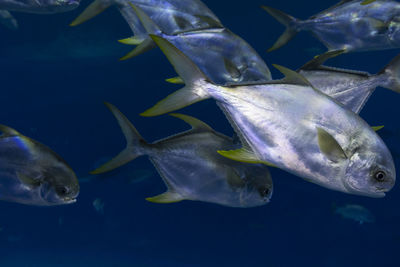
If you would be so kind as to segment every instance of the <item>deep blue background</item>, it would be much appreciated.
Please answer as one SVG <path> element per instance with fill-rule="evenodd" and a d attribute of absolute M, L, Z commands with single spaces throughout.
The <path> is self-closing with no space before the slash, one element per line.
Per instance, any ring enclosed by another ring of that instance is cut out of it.
<path fill-rule="evenodd" d="M 275 169 L 271 170 L 275 187 L 272 202 L 265 207 L 246 209 L 233 209 L 205 203 L 187 201 L 168 205 L 159 205 L 146 202 L 143 198 L 164 192 L 164 185 L 148 160 L 144 156 L 108 176 L 81 184 L 81 193 L 77 203 L 69 206 L 42 208 L 0 202 L 0 266 L 253 266 L 283 267 L 302 266 L 398 266 L 397 254 L 400 247 L 400 213 L 398 207 L 400 192 L 398 185 L 382 199 L 373 199 L 348 195 L 319 187 Z M 0 99 L 0 122 L 50 146 L 68 161 L 80 177 L 86 177 L 99 160 L 116 155 L 124 146 L 124 139 L 115 120 L 101 102 L 108 101 L 120 108 L 149 142 L 189 128 L 183 122 L 167 116 L 144 118 L 137 115 L 179 87 L 164 82 L 164 78 L 174 76 L 174 71 L 160 51 L 156 49 L 129 61 L 119 62 L 118 58 L 132 49 L 116 41 L 132 34 L 116 9 L 112 8 L 83 25 L 72 28 L 67 25 L 90 3 L 84 0 L 80 8 L 70 13 L 46 16 L 13 13 L 20 23 L 20 30 L 15 32 L 0 28 L 0 83 L 2 91 Z M 267 62 L 280 64 L 295 69 L 326 49 L 308 33 L 301 33 L 280 50 L 267 54 L 265 50 L 274 43 L 284 28 L 258 6 L 267 4 L 300 18 L 306 18 L 336 3 L 336 1 L 250 0 L 204 0 L 226 26 L 249 42 Z M 386 125 L 380 133 L 398 161 L 400 133 L 398 111 L 400 96 L 381 87 L 374 94 L 360 115 L 372 125 Z M 329 62 L 328 64 L 376 73 L 397 54 L 398 50 L 347 54 Z M 193 115 L 203 120 L 219 131 L 232 135 L 232 130 L 211 99 L 186 108 L 182 112 Z M 332 203 L 339 205 L 352 204 L 364 205 L 376 216 L 376 223 L 362 225 L 350 220 L 345 220 L 332 212 Z M 154 173 L 152 177 L 140 183 L 130 183 L 137 170 L 147 170 Z M 94 210 L 92 203 L 97 197 L 105 201 L 104 216 Z M 280 74 L 272 69 L 273 76 L 279 78 Z"/>

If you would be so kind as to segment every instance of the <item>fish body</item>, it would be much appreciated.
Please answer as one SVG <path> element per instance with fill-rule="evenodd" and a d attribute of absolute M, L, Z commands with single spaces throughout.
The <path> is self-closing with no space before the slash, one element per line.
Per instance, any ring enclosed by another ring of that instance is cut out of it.
<path fill-rule="evenodd" d="M 364 207 L 359 205 L 349 204 L 344 206 L 335 208 L 335 213 L 340 215 L 344 218 L 346 219 L 350 219 L 359 222 L 360 224 L 367 223 L 374 223 L 375 221 L 375 217 L 369 210 Z"/>
<path fill-rule="evenodd" d="M 387 88 L 400 93 L 400 56 L 395 57 L 388 65 L 379 72 L 375 74 L 370 74 L 366 72 L 331 67 L 322 65 L 325 60 L 330 57 L 329 52 L 315 58 L 296 71 L 306 78 L 314 87 L 333 98 L 342 104 L 347 108 L 358 114 L 362 109 L 369 98 L 378 86 Z"/>
<path fill-rule="evenodd" d="M 280 11 L 269 7 L 263 7 L 266 11 L 287 27 L 286 31 L 270 50 L 274 50 L 284 45 L 299 31 L 309 31 L 321 41 L 330 51 L 335 50 L 344 50 L 347 52 L 355 52 L 391 49 L 400 47 L 400 3 L 396 1 L 386 0 L 378 0 L 368 4 L 361 4 L 365 1 L 359 0 L 352 0 L 348 1 L 342 1 L 336 5 L 313 16 L 306 20 L 299 20 L 287 15 Z"/>
<path fill-rule="evenodd" d="M 7 201 L 31 205 L 47 206 L 74 203 L 79 193 L 79 186 L 78 181 L 73 171 L 64 160 L 49 148 L 38 142 L 22 135 L 9 127 L 1 125 L 0 130 L 4 133 L 0 137 L 0 199 Z"/>
<path fill-rule="evenodd" d="M 132 11 L 135 11 L 142 24 L 145 28 L 148 34 L 154 34 L 164 38 L 190 57 L 195 63 L 207 76 L 212 81 L 217 84 L 234 84 L 251 81 L 267 81 L 271 80 L 271 74 L 269 69 L 263 60 L 253 48 L 244 40 L 226 28 L 217 28 L 198 31 L 186 32 L 174 35 L 166 34 L 144 11 L 137 7 L 131 7 Z M 136 56 L 138 47 L 131 52 Z M 125 58 L 132 57 L 129 53 Z"/>
<path fill-rule="evenodd" d="M 92 173 L 101 173 L 115 168 L 141 155 L 148 156 L 168 188 L 167 192 L 155 197 L 147 199 L 152 202 L 165 203 L 175 202 L 183 200 L 191 200 L 209 202 L 232 207 L 251 207 L 263 205 L 269 202 L 272 192 L 272 181 L 267 167 L 260 164 L 245 164 L 233 161 L 223 157 L 217 153 L 217 149 L 233 148 L 237 146 L 232 139 L 214 131 L 209 126 L 198 120 L 189 116 L 178 114 L 173 115 L 192 125 L 193 129 L 149 144 L 143 140 L 124 115 L 111 104 L 107 104 L 119 123 L 127 139 L 128 144 L 126 149 L 115 158 Z"/>
<path fill-rule="evenodd" d="M 11 13 L 5 10 L 0 10 L 0 23 L 7 27 L 8 28 L 12 30 L 14 30 L 18 29 L 18 23 L 16 19 L 11 15 Z"/>
<path fill-rule="evenodd" d="M 65 12 L 70 11 L 78 7 L 80 3 L 80 0 L 0 0 L 0 9 L 11 11 L 15 11 L 19 12 L 41 14 L 51 14 Z"/>
<path fill-rule="evenodd" d="M 241 138 L 243 146 L 242 150 L 222 152 L 222 154 L 232 159 L 247 162 L 261 162 L 278 167 L 319 185 L 342 192 L 373 197 L 382 197 L 394 186 L 396 174 L 392 156 L 380 137 L 357 115 L 323 93 L 314 88 L 296 73 L 281 67 L 279 68 L 287 75 L 286 79 L 257 85 L 225 87 L 215 85 L 210 82 L 191 60 L 166 40 L 156 36 L 152 36 L 185 82 L 186 86 L 158 103 L 152 108 L 141 114 L 147 116 L 159 115 L 208 98 L 212 98 L 223 104 L 232 125 Z"/>

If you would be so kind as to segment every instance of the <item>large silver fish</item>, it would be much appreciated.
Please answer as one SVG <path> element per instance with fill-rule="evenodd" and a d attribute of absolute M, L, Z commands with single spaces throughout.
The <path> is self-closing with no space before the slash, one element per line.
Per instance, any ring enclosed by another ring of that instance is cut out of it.
<path fill-rule="evenodd" d="M 51 14 L 65 12 L 73 10 L 79 6 L 80 0 L 0 0 L 0 9 L 11 11 L 15 11 L 27 13 L 44 14 Z"/>
<path fill-rule="evenodd" d="M 169 112 L 208 98 L 212 98 L 223 104 L 232 125 L 241 138 L 243 149 L 219 152 L 224 156 L 240 161 L 249 162 L 266 163 L 286 170 L 309 181 L 331 189 L 352 194 L 374 197 L 382 197 L 394 186 L 396 174 L 392 156 L 380 137 L 358 116 L 312 86 L 299 74 L 282 67 L 277 67 L 286 75 L 286 79 L 257 85 L 225 87 L 212 84 L 190 59 L 166 40 L 152 35 L 153 40 L 159 45 L 170 61 L 179 75 L 185 82 L 186 86 L 158 103 L 152 108 L 143 113 L 144 116 L 153 116 Z"/>
<path fill-rule="evenodd" d="M 191 130 L 168 137 L 150 144 L 144 141 L 133 125 L 129 121 L 117 108 L 110 104 L 106 104 L 116 118 L 127 140 L 127 147 L 114 159 L 92 172 L 94 174 L 102 173 L 118 167 L 142 155 L 148 156 L 169 189 L 164 193 L 146 200 L 158 203 L 169 203 L 184 200 L 194 200 L 214 203 L 232 207 L 252 207 L 267 204 L 272 196 L 272 180 L 267 167 L 260 164 L 246 164 L 233 161 L 223 157 L 217 153 L 217 149 L 233 148 L 237 146 L 232 139 L 214 131 L 206 124 L 190 116 L 179 114 L 170 114 L 192 125 Z"/>
<path fill-rule="evenodd" d="M 284 45 L 300 31 L 309 31 L 315 36 L 330 50 L 344 50 L 347 52 L 352 52 L 378 50 L 391 49 L 400 47 L 400 3 L 396 1 L 386 0 L 367 1 L 359 0 L 344 0 L 334 6 L 315 15 L 305 20 L 299 20 L 293 17 L 271 7 L 262 6 L 267 12 L 287 27 L 284 33 L 269 50 L 270 51 L 277 49 Z"/>
<path fill-rule="evenodd" d="M 316 57 L 296 71 L 306 78 L 313 86 L 341 103 L 347 108 L 356 113 L 360 112 L 369 98 L 378 86 L 387 88 L 396 92 L 400 93 L 400 55 L 396 56 L 388 65 L 379 72 L 373 75 L 365 72 L 332 67 L 321 65 L 328 59 L 341 53 L 343 51 L 332 51 Z"/>
<path fill-rule="evenodd" d="M 271 80 L 271 75 L 269 69 L 263 60 L 253 48 L 245 41 L 241 38 L 225 28 L 219 28 L 188 32 L 172 35 L 167 34 L 143 11 L 138 7 L 132 5 L 131 10 L 135 12 L 148 34 L 154 34 L 162 37 L 167 40 L 184 53 L 204 72 L 211 81 L 217 84 L 224 84 L 260 81 L 267 81 Z M 142 52 L 139 46 L 123 58 L 124 59 L 138 55 Z"/>
<path fill-rule="evenodd" d="M 172 35 L 184 32 L 213 28 L 221 28 L 222 24 L 209 8 L 199 0 L 189 0 L 185 1 L 179 0 L 96 0 L 86 8 L 70 25 L 75 26 L 80 24 L 90 19 L 111 6 L 116 6 L 129 25 L 134 34 L 134 38 L 129 38 L 130 43 L 138 46 L 136 51 L 142 53 L 156 47 L 149 36 L 143 26 L 131 8 L 130 3 L 138 6 L 160 27 L 163 32 Z"/>
<path fill-rule="evenodd" d="M 0 200 L 14 202 L 31 205 L 48 206 L 74 203 L 79 193 L 79 183 L 73 171 L 63 159 L 49 148 L 34 140 L 22 135 L 15 130 L 4 125 L 0 125 L 0 130 L 3 134 L 0 137 Z"/>

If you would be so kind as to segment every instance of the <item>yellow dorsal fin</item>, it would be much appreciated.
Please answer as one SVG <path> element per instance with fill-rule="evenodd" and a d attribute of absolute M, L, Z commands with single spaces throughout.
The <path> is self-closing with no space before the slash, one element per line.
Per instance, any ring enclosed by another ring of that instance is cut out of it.
<path fill-rule="evenodd" d="M 191 128 L 195 130 L 208 131 L 213 131 L 213 130 L 210 126 L 196 118 L 187 115 L 176 113 L 172 113 L 168 115 L 181 119 L 193 127 Z"/>
<path fill-rule="evenodd" d="M 380 130 L 385 127 L 382 125 L 380 126 L 373 126 L 372 128 L 375 132 Z"/>
<path fill-rule="evenodd" d="M 273 66 L 277 69 L 283 74 L 284 74 L 285 78 L 281 80 L 282 83 L 298 85 L 307 86 L 313 87 L 312 86 L 308 80 L 298 73 L 285 67 L 279 65 L 273 64 Z"/>
<path fill-rule="evenodd" d="M 3 134 L 3 136 L 20 136 L 21 134 L 19 132 L 12 128 L 5 125 L 0 124 L 0 132 L 4 133 Z"/>

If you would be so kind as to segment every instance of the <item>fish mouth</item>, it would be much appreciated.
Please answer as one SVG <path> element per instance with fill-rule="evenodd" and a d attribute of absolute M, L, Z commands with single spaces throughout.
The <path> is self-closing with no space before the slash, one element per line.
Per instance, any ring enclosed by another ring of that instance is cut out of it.
<path fill-rule="evenodd" d="M 78 200 L 75 198 L 65 197 L 64 199 L 63 197 L 63 202 L 66 204 L 71 204 L 76 202 Z"/>

